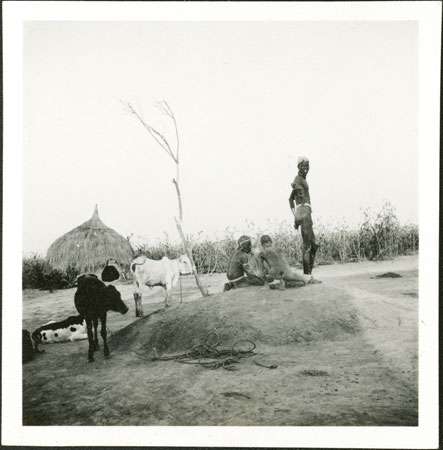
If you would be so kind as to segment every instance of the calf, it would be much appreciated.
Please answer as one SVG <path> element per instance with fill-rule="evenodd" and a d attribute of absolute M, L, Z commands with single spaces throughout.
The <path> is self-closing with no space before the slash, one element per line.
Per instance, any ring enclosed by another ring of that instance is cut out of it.
<path fill-rule="evenodd" d="M 78 278 L 78 287 L 74 297 L 75 306 L 80 315 L 85 318 L 89 343 L 88 356 L 88 362 L 94 362 L 93 352 L 98 349 L 98 336 L 97 332 L 98 324 L 99 319 L 101 323 L 101 334 L 104 344 L 104 354 L 105 358 L 109 358 L 109 350 L 106 338 L 107 338 L 106 325 L 107 311 L 115 311 L 124 314 L 129 310 L 123 302 L 119 291 L 112 285 L 107 286 L 95 276 L 91 275 L 84 275 Z M 94 325 L 94 336 L 92 330 L 92 325 Z"/>
<path fill-rule="evenodd" d="M 172 290 L 178 279 L 181 274 L 188 274 L 192 273 L 192 267 L 191 262 L 188 256 L 184 255 L 172 260 L 164 256 L 160 261 L 149 259 L 145 256 L 140 256 L 133 261 L 131 265 L 131 271 L 133 275 L 134 285 L 135 290 L 134 295 L 136 313 L 136 317 L 143 317 L 142 298 L 142 287 L 145 285 L 151 288 L 155 286 L 160 286 L 164 288 L 166 292 L 165 301 L 165 307 L 168 307 L 172 296 Z"/>
<path fill-rule="evenodd" d="M 70 316 L 66 319 L 58 322 L 52 321 L 43 325 L 35 330 L 32 334 L 32 338 L 36 350 L 38 351 L 38 345 L 44 343 L 64 342 L 85 339 L 87 339 L 85 322 L 82 316 Z"/>

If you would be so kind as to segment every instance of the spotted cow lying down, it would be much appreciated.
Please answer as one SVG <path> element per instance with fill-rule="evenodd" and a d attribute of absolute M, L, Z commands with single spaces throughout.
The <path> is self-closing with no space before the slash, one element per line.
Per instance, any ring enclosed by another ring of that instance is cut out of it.
<path fill-rule="evenodd" d="M 79 315 L 77 316 L 70 316 L 65 320 L 58 322 L 52 321 L 45 324 L 38 328 L 32 333 L 32 337 L 36 350 L 38 349 L 38 345 L 42 343 L 54 343 L 87 339 L 86 325 L 84 319 Z"/>

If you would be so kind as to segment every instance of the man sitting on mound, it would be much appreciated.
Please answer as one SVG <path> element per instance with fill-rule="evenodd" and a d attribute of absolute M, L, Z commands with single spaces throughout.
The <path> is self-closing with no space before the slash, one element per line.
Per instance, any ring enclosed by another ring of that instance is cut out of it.
<path fill-rule="evenodd" d="M 252 272 L 249 266 L 249 261 L 252 256 L 251 252 L 252 246 L 250 237 L 244 235 L 239 238 L 237 250 L 232 254 L 228 262 L 227 275 L 229 282 L 224 285 L 223 291 L 227 291 L 231 289 L 240 288 L 250 286 L 264 286 L 264 281 Z"/>
<path fill-rule="evenodd" d="M 263 235 L 260 240 L 262 248 L 257 257 L 261 269 L 265 275 L 266 281 L 271 282 L 275 280 L 279 280 L 278 286 L 279 290 L 284 290 L 285 288 L 302 286 L 306 284 L 322 283 L 309 276 L 300 274 L 292 267 L 287 262 L 282 250 L 280 248 L 273 246 L 271 237 L 267 235 Z M 270 289 L 275 289 L 277 285 L 275 284 L 270 284 Z"/>

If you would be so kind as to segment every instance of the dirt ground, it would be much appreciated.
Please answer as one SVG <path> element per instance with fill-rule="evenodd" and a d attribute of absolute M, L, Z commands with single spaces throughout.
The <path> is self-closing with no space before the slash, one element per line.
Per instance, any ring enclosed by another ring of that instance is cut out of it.
<path fill-rule="evenodd" d="M 146 289 L 143 298 L 145 317 L 136 319 L 131 284 L 116 284 L 129 308 L 128 314 L 108 313 L 111 359 L 105 360 L 101 350 L 95 353 L 95 363 L 86 363 L 88 341 L 43 345 L 44 352 L 23 366 L 23 425 L 175 425 L 334 426 L 416 426 L 418 422 L 418 254 L 384 262 L 367 262 L 315 267 L 315 275 L 324 283 L 281 291 L 260 287 L 245 288 L 222 293 L 224 275 L 212 275 L 203 277 L 211 295 L 207 298 L 201 298 L 193 277 L 184 277 L 174 291 L 173 306 L 164 310 L 162 288 Z M 216 332 L 220 338 L 219 349 L 230 349 L 238 340 L 247 339 L 256 345 L 253 355 L 233 365 L 236 370 L 210 369 L 197 364 L 181 364 L 176 361 L 153 360 L 154 348 L 161 357 L 186 353 L 194 345 L 202 343 L 208 332 Z M 60 320 L 76 313 L 73 301 L 75 289 L 51 293 L 40 291 L 23 291 L 23 327 L 31 331 L 51 319 Z M 401 278 L 374 278 L 386 272 L 401 274 Z"/>

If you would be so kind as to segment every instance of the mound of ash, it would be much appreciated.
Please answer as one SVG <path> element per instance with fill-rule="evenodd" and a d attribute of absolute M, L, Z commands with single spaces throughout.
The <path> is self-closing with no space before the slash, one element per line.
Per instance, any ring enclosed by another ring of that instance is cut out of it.
<path fill-rule="evenodd" d="M 194 345 L 203 343 L 205 336 L 210 332 L 216 332 L 220 339 L 220 347 L 228 348 L 240 340 L 247 339 L 259 344 L 275 346 L 322 340 L 343 340 L 360 331 L 360 325 L 356 313 L 347 294 L 342 290 L 322 284 L 283 291 L 272 291 L 263 287 L 255 287 L 233 290 L 182 304 L 176 304 L 155 314 L 139 319 L 113 335 L 110 340 L 110 345 L 114 350 L 142 352 L 147 355 L 151 354 L 154 347 L 162 354 L 184 353 Z"/>
<path fill-rule="evenodd" d="M 386 273 L 377 275 L 374 277 L 370 277 L 373 279 L 393 278 L 402 278 L 402 276 L 396 273 L 392 272 L 388 272 Z"/>

